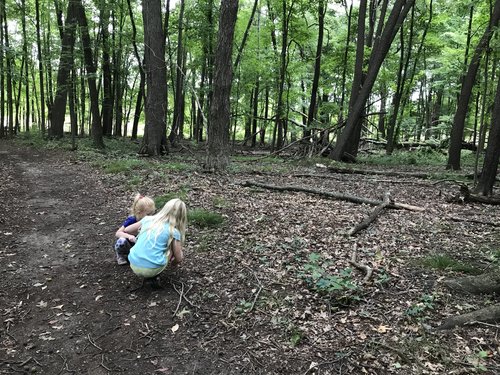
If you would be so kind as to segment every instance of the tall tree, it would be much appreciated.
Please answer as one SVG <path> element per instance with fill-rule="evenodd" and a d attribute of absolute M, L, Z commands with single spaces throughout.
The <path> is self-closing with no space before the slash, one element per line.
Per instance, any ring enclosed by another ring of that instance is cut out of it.
<path fill-rule="evenodd" d="M 175 99 L 173 121 L 171 131 L 169 137 L 169 141 L 173 144 L 176 138 L 178 137 L 182 138 L 182 134 L 179 134 L 179 131 L 182 127 L 184 120 L 184 103 L 185 99 L 184 86 L 184 72 L 183 68 L 184 62 L 185 50 L 183 38 L 184 18 L 185 2 L 184 0 L 180 0 L 180 9 L 178 22 L 177 55 L 175 70 L 176 74 L 176 82 L 174 92 L 174 97 Z"/>
<path fill-rule="evenodd" d="M 100 12 L 102 52 L 102 75 L 103 79 L 102 102 L 102 120 L 103 134 L 109 136 L 112 134 L 112 124 L 114 100 L 112 87 L 112 74 L 110 50 L 110 35 L 109 30 L 110 8 L 108 1 L 101 1 L 100 4 L 101 9 Z"/>
<path fill-rule="evenodd" d="M 230 97 L 232 78 L 232 65 L 231 58 L 235 25 L 237 17 L 238 5 L 238 0 L 222 0 L 220 7 L 219 27 L 216 52 L 214 62 L 215 72 L 213 86 L 213 96 L 210 108 L 210 125 L 208 129 L 208 142 L 206 164 L 206 169 L 216 171 L 225 170 L 229 162 L 228 150 L 229 146 L 230 112 Z"/>
<path fill-rule="evenodd" d="M 93 143 L 96 148 L 104 148 L 103 136 L 103 132 L 99 108 L 99 101 L 96 83 L 96 68 L 94 64 L 93 55 L 91 47 L 91 42 L 86 14 L 81 0 L 76 0 L 77 16 L 84 55 L 85 66 L 87 73 L 87 79 L 90 97 L 90 105 L 92 117 L 92 137 Z"/>
<path fill-rule="evenodd" d="M 42 57 L 41 27 L 40 18 L 40 0 L 35 0 L 36 18 L 37 49 L 38 69 L 39 78 L 40 94 L 40 110 L 41 114 L 39 127 L 42 133 L 45 133 L 45 98 L 44 75 L 44 69 Z"/>
<path fill-rule="evenodd" d="M 145 50 L 144 67 L 146 78 L 146 88 L 145 113 L 146 119 L 145 132 L 143 140 L 142 151 L 151 156 L 157 156 L 168 150 L 166 139 L 166 97 L 167 93 L 166 80 L 164 33 L 162 23 L 161 0 L 142 0 L 142 9 L 144 28 L 144 40 Z"/>
<path fill-rule="evenodd" d="M 353 105 L 349 112 L 347 121 L 342 133 L 338 136 L 336 144 L 329 157 L 337 161 L 343 159 L 347 150 L 352 146 L 353 141 L 356 137 L 355 130 L 365 108 L 367 100 L 371 92 L 381 66 L 390 48 L 396 34 L 411 8 L 414 4 L 415 0 L 396 0 L 389 16 L 384 25 L 383 30 L 379 37 L 377 35 L 370 57 L 366 77 Z M 382 22 L 382 16 L 379 21 Z"/>
<path fill-rule="evenodd" d="M 49 135 L 56 138 L 62 138 L 64 134 L 64 126 L 69 85 L 69 80 L 70 74 L 73 64 L 73 49 L 75 41 L 75 37 L 76 27 L 78 22 L 77 17 L 77 9 L 76 0 L 70 0 L 67 7 L 67 11 L 64 28 L 61 33 L 62 38 L 61 43 L 61 49 L 57 77 L 57 84 L 54 102 L 49 111 L 50 124 Z"/>
<path fill-rule="evenodd" d="M 448 156 L 447 169 L 460 170 L 460 159 L 465 122 L 473 87 L 480 64 L 481 59 L 484 52 L 488 46 L 494 31 L 498 25 L 500 20 L 500 0 L 496 0 L 488 25 L 479 42 L 477 45 L 461 87 L 460 96 L 458 102 L 451 133 Z"/>
<path fill-rule="evenodd" d="M 500 78 L 498 81 L 493 112 L 491 121 L 491 125 L 489 133 L 488 140 L 482 172 L 476 190 L 483 195 L 491 195 L 496 178 L 498 166 L 500 158 Z"/>

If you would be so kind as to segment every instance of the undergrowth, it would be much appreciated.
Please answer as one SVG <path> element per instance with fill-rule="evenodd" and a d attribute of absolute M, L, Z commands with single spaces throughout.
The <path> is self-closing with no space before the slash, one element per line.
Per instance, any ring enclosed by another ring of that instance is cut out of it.
<path fill-rule="evenodd" d="M 444 254 L 435 254 L 427 257 L 421 260 L 421 264 L 429 268 L 440 270 L 460 272 L 470 274 L 478 274 L 482 272 L 474 267 L 456 260 L 448 255 Z"/>

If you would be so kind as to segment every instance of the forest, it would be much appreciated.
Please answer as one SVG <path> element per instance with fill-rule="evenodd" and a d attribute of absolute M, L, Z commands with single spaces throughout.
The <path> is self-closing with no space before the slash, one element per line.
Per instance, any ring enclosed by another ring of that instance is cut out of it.
<path fill-rule="evenodd" d="M 55 138 L 91 135 L 96 147 L 105 148 L 103 136 L 142 138 L 142 153 L 160 155 L 181 140 L 208 143 L 207 168 L 224 169 L 228 162 L 227 154 L 236 143 L 253 148 L 265 146 L 273 153 L 293 144 L 297 152 L 305 156 L 322 155 L 334 160 L 355 160 L 360 148 L 369 141 L 380 144 L 389 156 L 396 148 L 404 146 L 444 148 L 448 152 L 447 169 L 460 170 L 462 149 L 473 149 L 479 155 L 485 154 L 477 190 L 484 195 L 491 195 L 498 155 L 497 128 L 498 75 L 498 27 L 500 8 L 498 1 L 460 2 L 443 0 L 407 1 L 309 1 L 305 0 L 261 1 L 152 1 L 26 1 L 3 1 L 1 18 L 0 137 L 11 136 L 19 132 L 37 131 Z"/>
<path fill-rule="evenodd" d="M 500 303 L 495 299 L 500 290 L 500 222 L 497 169 L 500 157 L 500 0 L 102 0 L 4 0 L 0 2 L 0 174 L 5 177 L 0 187 L 0 308 L 4 325 L 0 328 L 0 373 L 42 373 L 309 374 L 494 374 L 500 372 Z M 185 264 L 161 275 L 163 291 L 148 290 L 126 267 L 117 266 L 109 246 L 134 193 L 151 195 L 159 209 L 172 197 L 182 198 L 189 208 Z"/>

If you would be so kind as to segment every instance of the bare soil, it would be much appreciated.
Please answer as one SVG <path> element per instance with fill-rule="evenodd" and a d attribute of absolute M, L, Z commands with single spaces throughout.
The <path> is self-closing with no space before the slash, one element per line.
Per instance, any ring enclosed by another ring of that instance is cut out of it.
<path fill-rule="evenodd" d="M 496 296 L 462 296 L 443 287 L 442 279 L 462 275 L 457 271 L 432 269 L 422 264 L 422 259 L 437 254 L 446 254 L 481 271 L 497 268 L 499 245 L 498 227 L 482 223 L 450 220 L 450 216 L 500 224 L 499 208 L 480 204 L 450 204 L 444 198 L 456 187 L 421 179 L 335 174 L 313 166 L 267 168 L 267 172 L 251 173 L 248 162 L 234 162 L 232 173 L 221 176 L 207 175 L 195 170 L 135 171 L 142 183 L 133 189 L 126 188 L 129 175 L 107 174 L 76 158 L 72 152 L 39 150 L 0 140 L 0 316 L 0 374 L 10 374 L 286 374 L 500 374 L 499 325 L 478 323 L 448 331 L 434 331 L 447 317 L 496 303 Z M 190 209 L 199 208 L 218 212 L 226 218 L 224 224 L 214 228 L 189 225 L 185 250 L 186 260 L 181 267 L 163 272 L 160 291 L 143 286 L 127 266 L 117 266 L 113 252 L 114 232 L 126 216 L 132 193 L 136 191 L 152 196 L 183 191 Z M 397 202 L 424 207 L 424 212 L 388 209 L 369 227 L 351 239 L 345 234 L 371 212 L 373 207 L 291 192 L 273 192 L 241 186 L 246 179 L 278 185 L 297 185 L 379 199 L 387 190 Z M 355 268 L 349 275 L 351 254 L 356 244 L 358 261 L 375 269 L 373 277 L 364 284 L 364 274 Z M 321 273 L 324 282 L 354 285 L 353 289 L 325 292 L 311 278 L 314 271 Z M 304 177 L 312 173 L 320 177 Z"/>

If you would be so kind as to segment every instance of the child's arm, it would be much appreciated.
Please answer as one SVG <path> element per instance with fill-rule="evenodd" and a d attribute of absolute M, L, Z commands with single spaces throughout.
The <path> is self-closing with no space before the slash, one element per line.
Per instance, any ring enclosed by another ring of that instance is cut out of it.
<path fill-rule="evenodd" d="M 175 239 L 172 242 L 173 258 L 172 265 L 176 265 L 181 263 L 183 259 L 183 253 L 182 249 L 181 242 Z"/>
<path fill-rule="evenodd" d="M 139 232 L 141 225 L 140 221 L 130 225 L 126 227 L 123 226 L 118 229 L 116 233 L 116 237 L 121 238 L 125 238 L 134 243 L 136 242 L 136 236 Z"/>

